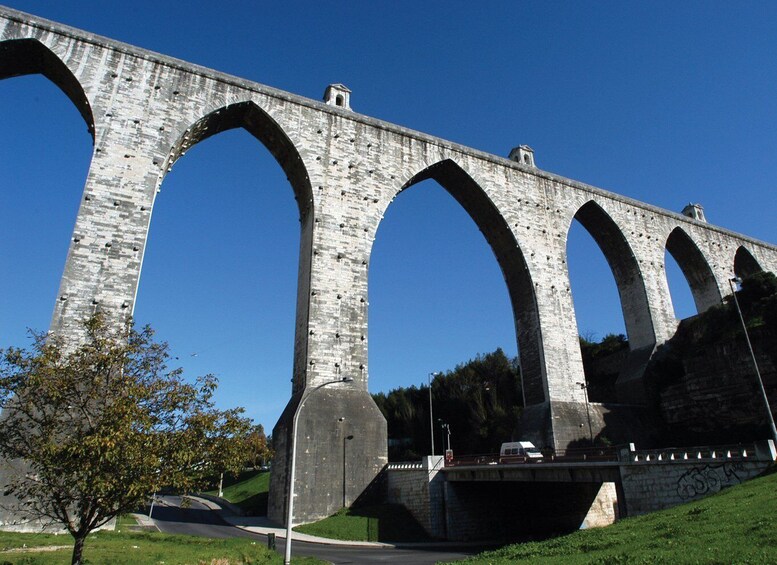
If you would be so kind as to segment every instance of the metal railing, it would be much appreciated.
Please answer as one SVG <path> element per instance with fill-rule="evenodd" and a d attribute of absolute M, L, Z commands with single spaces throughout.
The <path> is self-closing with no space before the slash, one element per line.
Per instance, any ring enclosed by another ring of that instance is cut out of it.
<path fill-rule="evenodd" d="M 753 443 L 695 447 L 647 449 L 636 450 L 633 444 L 617 446 L 578 448 L 559 450 L 547 448 L 541 450 L 542 457 L 533 457 L 517 455 L 502 456 L 495 453 L 460 456 L 444 461 L 444 468 L 467 466 L 524 465 L 561 463 L 594 463 L 598 462 L 623 463 L 664 463 L 698 461 L 741 461 L 774 460 L 776 450 L 763 441 L 762 449 L 757 449 L 759 444 Z M 387 465 L 387 470 L 418 470 L 426 468 L 422 462 L 401 462 Z"/>
<path fill-rule="evenodd" d="M 600 462 L 618 462 L 618 449 L 614 447 L 601 447 L 599 448 L 578 448 L 562 450 L 541 449 L 542 457 L 531 457 L 518 455 L 502 456 L 498 454 L 484 454 L 456 457 L 446 462 L 444 466 L 448 467 L 482 465 L 529 464 L 546 463 Z"/>
<path fill-rule="evenodd" d="M 386 470 L 422 470 L 426 468 L 422 462 L 418 461 L 419 462 L 406 462 L 390 463 L 386 466 Z"/>
<path fill-rule="evenodd" d="M 668 448 L 645 450 L 624 449 L 621 456 L 629 462 L 635 463 L 678 462 L 697 460 L 756 460 L 756 444 L 738 444 L 734 445 L 676 448 Z"/>

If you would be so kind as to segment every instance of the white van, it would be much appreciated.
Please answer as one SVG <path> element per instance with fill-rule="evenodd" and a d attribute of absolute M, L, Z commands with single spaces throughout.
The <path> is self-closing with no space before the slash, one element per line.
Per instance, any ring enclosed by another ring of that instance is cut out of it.
<path fill-rule="evenodd" d="M 507 458 L 506 461 L 509 461 L 513 457 L 517 458 L 520 457 L 529 460 L 537 461 L 542 459 L 543 457 L 542 453 L 536 448 L 532 442 L 526 441 L 519 441 L 517 442 L 506 442 L 501 445 L 500 454 L 500 458 Z"/>

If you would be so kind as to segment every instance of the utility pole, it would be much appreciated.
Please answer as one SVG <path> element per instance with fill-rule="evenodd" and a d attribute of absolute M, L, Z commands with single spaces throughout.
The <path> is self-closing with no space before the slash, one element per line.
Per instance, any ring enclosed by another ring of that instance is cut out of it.
<path fill-rule="evenodd" d="M 451 447 L 450 446 L 451 433 L 450 429 L 450 425 L 447 423 L 440 421 L 440 424 L 441 428 L 447 432 L 447 447 L 446 451 L 450 451 Z"/>
<path fill-rule="evenodd" d="M 429 390 L 429 403 L 430 417 L 431 451 L 431 455 L 434 456 L 435 454 L 434 439 L 434 423 L 433 414 L 432 391 L 432 385 L 433 377 L 440 375 L 436 371 L 428 374 Z"/>
<path fill-rule="evenodd" d="M 286 542 L 284 558 L 284 565 L 291 565 L 292 541 L 293 510 L 296 464 L 298 420 L 306 401 L 317 391 L 326 386 L 337 383 L 349 383 L 355 380 L 351 377 L 343 377 L 338 379 L 326 382 L 319 385 L 312 389 L 302 397 L 301 401 L 292 420 L 291 437 L 292 441 L 288 491 L 286 529 Z"/>
<path fill-rule="evenodd" d="M 734 284 L 740 284 L 742 280 L 738 277 L 734 277 L 729 280 L 729 284 L 731 288 L 734 301 L 745 336 L 750 355 L 754 366 L 757 379 L 761 394 L 765 407 L 772 437 L 777 445 L 777 430 L 763 382 L 755 355 L 752 346 L 746 324 L 737 298 L 736 289 Z"/>
<path fill-rule="evenodd" d="M 587 386 L 588 386 L 586 382 L 577 382 L 576 384 L 583 390 L 585 395 L 586 409 L 587 421 L 588 425 L 590 442 L 592 447 L 594 444 L 594 440 L 592 431 L 592 427 L 590 413 L 589 403 L 589 399 L 587 391 Z"/>

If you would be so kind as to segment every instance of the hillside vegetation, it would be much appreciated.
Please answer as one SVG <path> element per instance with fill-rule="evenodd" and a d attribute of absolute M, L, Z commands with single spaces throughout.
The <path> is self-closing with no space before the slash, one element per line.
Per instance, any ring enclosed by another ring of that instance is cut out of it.
<path fill-rule="evenodd" d="M 658 442 L 664 445 L 695 445 L 748 442 L 754 439 L 769 437 L 766 415 L 751 356 L 733 298 L 728 295 L 723 303 L 693 317 L 682 321 L 673 337 L 658 348 L 647 369 L 645 380 L 652 392 L 657 411 L 665 422 L 666 428 Z M 767 394 L 774 410 L 777 397 L 777 278 L 773 273 L 762 272 L 743 279 L 737 296 Z"/>
<path fill-rule="evenodd" d="M 245 515 L 254 516 L 264 516 L 267 512 L 270 472 L 266 471 L 250 470 L 242 473 L 235 478 L 224 477 L 223 498 L 239 507 Z M 217 488 L 206 493 L 214 496 L 218 494 Z"/>
<path fill-rule="evenodd" d="M 473 564 L 504 565 L 518 563 L 564 564 L 716 563 L 777 563 L 777 474 L 771 474 L 728 489 L 704 499 L 652 514 L 622 520 L 609 527 L 579 531 L 569 535 L 544 541 L 510 545 L 495 551 L 484 553 L 464 561 Z"/>
<path fill-rule="evenodd" d="M 449 424 L 451 432 L 451 446 L 455 452 L 468 454 L 498 452 L 501 443 L 510 440 L 519 420 L 523 403 L 521 379 L 518 358 L 508 358 L 500 348 L 491 353 L 479 356 L 444 373 L 437 373 L 431 383 L 434 408 L 436 453 L 441 453 L 448 441 L 440 422 Z M 390 461 L 414 460 L 431 453 L 429 421 L 429 388 L 412 386 L 372 395 L 387 421 L 388 429 Z"/>

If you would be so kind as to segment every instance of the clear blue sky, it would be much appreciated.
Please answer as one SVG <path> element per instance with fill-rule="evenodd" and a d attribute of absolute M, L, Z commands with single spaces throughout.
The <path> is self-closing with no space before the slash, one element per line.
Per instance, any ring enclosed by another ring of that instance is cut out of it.
<path fill-rule="evenodd" d="M 319 100 L 327 83 L 341 82 L 352 88 L 352 107 L 359 112 L 504 156 L 519 143 L 533 146 L 538 167 L 676 211 L 691 201 L 703 203 L 709 222 L 777 243 L 775 183 L 777 176 L 777 2 L 726 2 L 410 2 L 134 2 L 18 0 L 14 8 Z M 271 429 L 289 397 L 299 236 L 296 208 L 289 184 L 265 148 L 241 129 L 208 139 L 182 157 L 165 181 L 155 209 L 136 308 L 137 320 L 152 324 L 171 345 L 188 375 L 215 372 L 221 379 L 218 401 L 222 406 L 243 405 L 254 419 Z M 392 204 L 378 233 L 370 269 L 370 391 L 377 392 L 424 382 L 429 371 L 445 370 L 498 346 L 515 355 L 515 334 L 506 289 L 493 256 L 473 222 L 439 186 L 428 181 L 404 193 Z M 24 327 L 47 328 L 91 154 L 91 142 L 80 116 L 63 94 L 40 76 L 0 81 L 0 346 L 24 343 Z M 569 261 L 580 332 L 597 336 L 624 331 L 614 280 L 600 251 L 580 226 L 572 229 Z M 670 284 L 680 317 L 695 313 L 684 279 L 670 268 Z"/>

